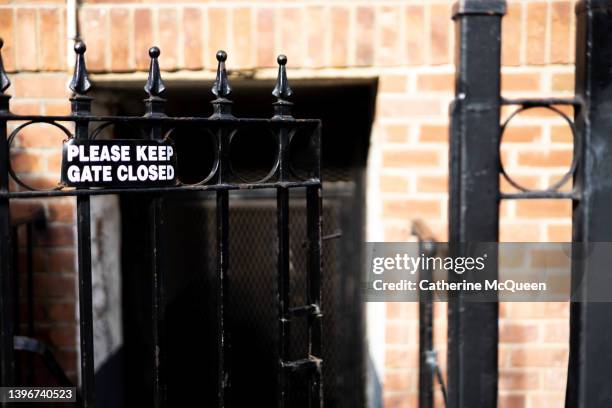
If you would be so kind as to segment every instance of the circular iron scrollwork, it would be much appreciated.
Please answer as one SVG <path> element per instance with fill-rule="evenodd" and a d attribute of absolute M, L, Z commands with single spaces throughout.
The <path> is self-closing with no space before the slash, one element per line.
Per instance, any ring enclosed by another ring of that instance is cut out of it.
<path fill-rule="evenodd" d="M 171 140 L 174 144 L 177 156 L 177 186 L 198 186 L 207 184 L 217 173 L 219 166 L 218 144 L 214 134 L 209 129 L 201 128 L 210 138 L 210 141 L 212 145 L 213 157 L 211 168 L 210 170 L 204 178 L 195 182 L 185 182 L 181 179 L 179 174 L 181 167 L 179 151 L 179 148 L 176 140 L 172 139 L 172 134 L 179 131 L 181 127 L 174 127 L 167 131 L 164 136 L 164 140 Z"/>
<path fill-rule="evenodd" d="M 11 132 L 7 140 L 9 152 L 16 137 L 21 130 L 30 125 L 40 123 L 45 123 L 59 128 L 67 137 L 64 141 L 71 139 L 73 136 L 69 130 L 64 126 L 56 122 L 44 120 L 31 120 L 20 125 Z M 9 157 L 8 166 L 8 172 L 11 178 L 20 186 L 30 191 L 55 191 L 63 189 L 65 187 L 58 181 L 58 186 L 46 189 L 37 189 L 31 186 L 19 178 L 13 168 Z"/>
<path fill-rule="evenodd" d="M 270 162 L 265 164 L 267 168 L 269 164 L 269 169 L 263 177 L 258 177 L 258 171 L 254 170 L 253 171 L 237 169 L 232 160 L 232 150 L 234 153 L 240 149 L 232 144 L 241 130 L 236 129 L 231 132 L 229 139 L 230 140 L 229 145 L 228 166 L 232 176 L 237 178 L 241 182 L 249 184 L 260 184 L 265 183 L 271 179 L 277 172 L 280 166 L 279 135 L 269 128 L 264 131 L 271 137 L 270 141 L 274 144 L 273 149 L 274 149 L 273 158 Z M 248 173 L 255 173 L 256 177 L 252 179 L 244 176 Z M 261 147 L 261 139 L 256 143 L 257 147 Z M 248 157 L 254 158 L 255 156 L 251 154 L 247 154 Z M 242 137 L 248 137 L 244 132 Z M 244 150 L 245 146 L 239 147 Z M 261 154 L 261 149 L 260 152 L 255 152 Z"/>
<path fill-rule="evenodd" d="M 570 128 L 574 142 L 574 149 L 571 163 L 569 169 L 560 180 L 543 190 L 536 190 L 530 189 L 521 185 L 511 177 L 505 169 L 500 155 L 499 165 L 501 174 L 507 182 L 515 188 L 522 192 L 556 192 L 571 179 L 575 172 L 579 162 L 581 147 L 581 141 L 577 134 L 574 122 L 563 112 L 559 109 L 553 106 L 541 105 L 532 105 L 528 106 L 522 106 L 511 114 L 502 125 L 500 139 L 500 149 L 505 131 L 512 119 L 521 113 L 531 109 L 542 108 L 549 110 L 557 114 L 567 123 Z"/>

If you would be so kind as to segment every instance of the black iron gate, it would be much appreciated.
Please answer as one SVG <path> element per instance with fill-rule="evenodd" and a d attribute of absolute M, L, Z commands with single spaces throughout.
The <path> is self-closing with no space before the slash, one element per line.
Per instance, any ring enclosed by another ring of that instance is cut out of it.
<path fill-rule="evenodd" d="M 499 205 L 502 200 L 571 200 L 573 204 L 573 250 L 586 250 L 588 243 L 612 241 L 612 219 L 609 215 L 612 201 L 612 38 L 612 0 L 583 0 L 577 3 L 576 58 L 576 96 L 568 99 L 503 99 L 500 92 L 501 25 L 506 9 L 506 0 L 460 0 L 452 11 L 457 33 L 456 62 L 456 95 L 451 110 L 449 209 L 449 240 L 451 256 L 470 256 L 469 248 L 456 244 L 471 242 L 497 242 L 499 233 Z M 466 302 L 467 293 L 449 295 L 448 324 L 448 407 L 494 407 L 498 404 L 498 302 Z M 570 316 L 569 365 L 566 398 L 566 407 L 608 407 L 612 405 L 609 370 L 612 365 L 612 351 L 610 347 L 612 303 L 586 302 L 592 292 L 606 285 L 607 269 L 579 262 L 572 265 L 572 287 L 580 287 L 582 292 L 575 294 L 581 301 L 571 303 Z M 545 108 L 562 117 L 570 128 L 574 138 L 574 155 L 569 170 L 561 180 L 545 190 L 532 190 L 517 183 L 505 171 L 500 159 L 500 144 L 508 122 L 518 113 L 532 108 Z M 423 298 L 420 316 L 421 334 L 421 355 L 419 391 L 421 407 L 433 407 L 433 387 L 436 361 L 426 357 L 432 352 L 431 325 L 431 299 Z M 519 192 L 506 194 L 500 190 L 500 175 Z M 499 124 L 502 106 L 514 106 L 515 110 L 504 123 Z M 426 245 L 432 239 L 422 226 L 415 231 Z M 562 106 L 574 108 L 574 121 L 563 111 Z M 574 184 L 570 193 L 560 188 L 573 178 Z M 495 266 L 497 254 L 489 254 L 489 258 Z M 485 277 L 461 276 L 461 279 L 480 279 Z"/>
<path fill-rule="evenodd" d="M 208 192 L 216 194 L 216 274 L 218 293 L 216 307 L 218 329 L 217 344 L 218 371 L 217 398 L 219 407 L 228 406 L 232 389 L 232 375 L 229 362 L 232 342 L 227 316 L 228 305 L 232 296 L 229 246 L 230 238 L 230 191 L 244 189 L 268 189 L 276 192 L 277 250 L 278 361 L 274 363 L 276 368 L 277 398 L 278 407 L 285 407 L 292 393 L 291 376 L 304 375 L 308 384 L 308 407 L 318 407 L 322 405 L 321 298 L 321 235 L 320 120 L 293 119 L 289 98 L 293 92 L 288 84 L 285 66 L 287 59 L 282 55 L 278 57 L 279 70 L 276 85 L 272 93 L 277 99 L 273 106 L 273 116 L 269 119 L 250 119 L 233 117 L 232 112 L 231 90 L 225 66 L 226 54 L 222 51 L 217 52 L 218 68 L 212 92 L 216 98 L 212 101 L 213 113 L 210 117 L 169 117 L 164 112 L 165 99 L 161 96 L 165 89 L 158 66 L 159 49 L 154 47 L 149 50 L 151 61 L 148 79 L 144 88 L 149 97 L 144 101 L 145 114 L 141 117 L 115 116 L 97 116 L 91 113 L 92 98 L 85 96 L 91 87 L 85 64 L 85 45 L 80 41 L 74 46 L 77 56 L 74 74 L 70 85 L 72 114 L 67 116 L 44 116 L 16 115 L 10 112 L 9 96 L 3 93 L 11 85 L 0 61 L 0 205 L 0 378 L 2 386 L 15 386 L 14 334 L 13 319 L 15 300 L 13 296 L 15 273 L 9 260 L 13 245 L 9 215 L 11 200 L 74 196 L 77 204 L 78 259 L 81 395 L 83 407 L 94 407 L 94 378 L 92 317 L 90 196 L 106 194 L 140 194 L 146 196 L 150 238 L 147 254 L 153 290 L 152 327 L 153 348 L 148 369 L 152 370 L 154 381 L 154 406 L 165 407 L 167 385 L 164 336 L 166 323 L 165 294 L 166 265 L 164 258 L 165 222 L 162 207 L 165 195 L 198 192 Z M 196 125 L 212 136 L 214 143 L 214 164 L 203 181 L 190 184 L 177 181 L 175 185 L 158 187 L 84 187 L 70 188 L 61 183 L 48 190 L 35 189 L 20 179 L 10 165 L 10 146 L 21 129 L 37 122 L 55 126 L 65 133 L 67 140 L 83 141 L 94 140 L 106 128 L 117 125 L 127 126 L 135 130 L 133 139 L 161 141 L 171 137 L 174 130 L 187 125 Z M 274 136 L 276 150 L 274 167 L 265 177 L 255 182 L 244 181 L 233 169 L 230 150 L 231 140 L 239 131 Z M 305 304 L 294 305 L 290 296 L 290 219 L 290 189 L 306 189 L 306 244 L 307 270 Z M 292 360 L 289 348 L 291 324 L 293 319 L 305 319 L 307 330 L 307 354 Z M 308 143 L 301 145 L 309 158 L 307 171 L 296 172 L 290 158 L 291 142 L 297 132 L 308 137 Z M 11 133 L 7 135 L 7 123 L 18 120 L 21 124 Z M 9 187 L 9 176 L 18 187 L 14 192 Z M 74 123 L 74 133 L 61 123 Z"/>

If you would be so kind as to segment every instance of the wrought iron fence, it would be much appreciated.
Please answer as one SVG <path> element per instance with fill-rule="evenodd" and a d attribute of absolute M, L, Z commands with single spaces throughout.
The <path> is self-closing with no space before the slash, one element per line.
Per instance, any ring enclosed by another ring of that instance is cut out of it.
<path fill-rule="evenodd" d="M 70 116 L 15 115 L 10 111 L 9 96 L 3 93 L 11 84 L 0 60 L 0 377 L 2 387 L 15 385 L 15 370 L 14 349 L 19 343 L 15 338 L 14 320 L 15 300 L 13 296 L 15 273 L 10 261 L 10 254 L 16 244 L 11 237 L 9 214 L 11 200 L 68 196 L 76 197 L 77 215 L 78 275 L 80 343 L 80 395 L 83 407 L 94 407 L 94 368 L 93 357 L 90 196 L 105 194 L 145 194 L 148 201 L 148 213 L 151 237 L 147 259 L 150 263 L 153 292 L 153 329 L 151 334 L 154 345 L 148 369 L 154 370 L 154 406 L 163 407 L 167 402 L 164 333 L 166 324 L 165 309 L 165 265 L 163 248 L 165 244 L 164 215 L 162 209 L 164 195 L 206 191 L 216 194 L 216 272 L 219 290 L 217 303 L 218 407 L 226 407 L 233 388 L 229 362 L 232 341 L 226 312 L 231 293 L 229 207 L 230 191 L 241 189 L 271 189 L 276 192 L 276 209 L 278 248 L 277 269 L 278 291 L 277 295 L 278 321 L 277 401 L 279 407 L 285 407 L 292 390 L 290 377 L 298 373 L 305 374 L 309 385 L 308 406 L 317 407 L 322 405 L 321 294 L 321 188 L 320 169 L 321 121 L 311 119 L 297 119 L 292 116 L 291 89 L 287 80 L 285 55 L 278 56 L 278 77 L 272 94 L 276 97 L 271 118 L 239 118 L 232 115 L 231 89 L 225 64 L 227 56 L 222 50 L 217 53 L 218 68 L 212 90 L 215 97 L 212 101 L 213 113 L 208 117 L 169 117 L 164 112 L 165 99 L 161 96 L 165 89 L 158 63 L 160 51 L 156 46 L 148 50 L 151 60 L 148 78 L 144 87 L 149 97 L 144 101 L 144 115 L 140 117 L 94 115 L 91 111 L 92 98 L 86 95 L 92 86 L 85 64 L 85 43 L 75 43 L 76 63 L 70 87 L 72 91 Z M 42 190 L 28 185 L 11 166 L 10 149 L 18 133 L 28 125 L 43 123 L 58 127 L 66 136 L 63 155 L 64 162 L 71 153 L 72 146 L 113 145 L 114 142 L 94 141 L 103 130 L 120 123 L 134 129 L 134 137 L 129 141 L 116 141 L 128 146 L 171 146 L 172 132 L 183 125 L 197 125 L 214 138 L 214 163 L 204 180 L 194 183 L 183 183 L 174 171 L 163 184 L 158 176 L 140 179 L 138 174 L 131 183 L 81 177 L 77 182 L 73 176 L 85 168 L 73 169 L 72 177 L 62 165 L 62 180 L 53 188 Z M 290 296 L 289 252 L 290 206 L 289 191 L 296 188 L 306 188 L 307 262 L 306 304 L 294 305 Z M 231 140 L 239 131 L 262 131 L 274 136 L 276 160 L 271 171 L 257 182 L 246 182 L 234 171 L 231 160 Z M 305 175 L 294 170 L 289 153 L 292 139 L 297 132 L 308 134 L 309 142 L 305 148 L 310 158 L 310 167 Z M 298 318 L 307 320 L 307 354 L 298 360 L 289 358 L 291 321 Z M 8 135 L 7 125 L 14 120 L 21 123 Z M 11 190 L 9 179 L 19 187 Z M 62 123 L 73 123 L 73 131 Z"/>

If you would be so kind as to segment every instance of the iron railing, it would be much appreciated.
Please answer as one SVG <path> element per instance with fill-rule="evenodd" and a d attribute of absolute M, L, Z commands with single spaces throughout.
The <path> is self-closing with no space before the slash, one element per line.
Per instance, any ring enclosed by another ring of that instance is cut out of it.
<path fill-rule="evenodd" d="M 216 208 L 218 301 L 217 305 L 218 407 L 228 407 L 232 388 L 232 376 L 229 357 L 232 342 L 226 312 L 231 292 L 229 209 L 230 191 L 241 189 L 271 189 L 276 191 L 277 203 L 278 267 L 278 336 L 279 358 L 277 370 L 278 407 L 284 407 L 292 390 L 289 376 L 296 372 L 309 373 L 309 407 L 318 407 L 322 405 L 321 354 L 321 233 L 320 120 L 296 119 L 292 116 L 291 90 L 287 80 L 285 55 L 278 56 L 278 75 L 273 94 L 276 98 L 272 118 L 239 118 L 232 115 L 231 89 L 225 65 L 227 54 L 221 50 L 217 54 L 218 68 L 213 88 L 212 115 L 207 117 L 169 117 L 164 112 L 165 99 L 161 95 L 165 89 L 158 63 L 160 51 L 156 46 L 148 50 L 151 60 L 148 79 L 144 88 L 149 97 L 144 101 L 145 114 L 140 117 L 118 116 L 99 116 L 91 113 L 92 98 L 86 95 L 91 86 L 85 63 L 85 43 L 77 42 L 74 48 L 77 55 L 74 73 L 69 88 L 74 92 L 70 99 L 72 114 L 63 116 L 15 115 L 9 109 L 9 95 L 3 94 L 11 83 L 0 61 L 0 380 L 2 386 L 15 386 L 14 333 L 15 300 L 13 296 L 15 273 L 9 261 L 13 245 L 9 220 L 9 208 L 11 200 L 68 196 L 76 197 L 78 244 L 78 273 L 80 344 L 80 391 L 83 407 L 94 407 L 94 370 L 93 355 L 90 199 L 92 195 L 111 194 L 143 194 L 147 196 L 151 239 L 147 256 L 152 269 L 151 274 L 153 289 L 152 337 L 154 345 L 148 369 L 153 370 L 154 386 L 154 407 L 164 407 L 167 400 L 165 364 L 165 278 L 168 272 L 164 266 L 164 217 L 162 209 L 164 195 L 207 191 L 216 194 Z M 182 183 L 179 179 L 175 185 L 162 187 L 135 187 L 69 188 L 61 183 L 48 190 L 35 189 L 22 180 L 10 165 L 10 148 L 18 133 L 25 127 L 39 122 L 60 128 L 68 140 L 93 140 L 105 129 L 116 124 L 127 125 L 134 129 L 134 139 L 163 140 L 172 136 L 173 130 L 185 125 L 197 125 L 215 138 L 215 161 L 206 179 L 194 184 Z M 289 189 L 306 188 L 307 223 L 308 285 L 305 305 L 292 305 L 289 290 Z M 236 177 L 230 162 L 230 142 L 237 132 L 262 129 L 275 137 L 276 163 L 268 175 L 256 182 L 245 182 Z M 295 132 L 306 132 L 310 139 L 308 150 L 314 161 L 306 176 L 297 175 L 290 162 L 289 148 Z M 297 360 L 289 360 L 289 344 L 291 323 L 294 318 L 306 318 L 308 323 L 308 354 Z M 23 123 L 7 135 L 7 124 L 13 121 Z M 9 176 L 19 187 L 18 191 L 9 189 Z M 74 132 L 62 124 L 66 122 L 74 124 Z"/>

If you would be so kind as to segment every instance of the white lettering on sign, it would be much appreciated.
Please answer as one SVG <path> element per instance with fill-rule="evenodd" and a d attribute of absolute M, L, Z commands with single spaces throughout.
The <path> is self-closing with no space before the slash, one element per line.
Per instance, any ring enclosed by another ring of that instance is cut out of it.
<path fill-rule="evenodd" d="M 77 186 L 84 183 L 90 185 L 116 183 L 128 183 L 145 184 L 149 182 L 157 182 L 172 181 L 175 177 L 174 156 L 175 152 L 172 146 L 165 144 L 152 144 L 148 142 L 119 141 L 115 144 L 104 141 L 72 141 L 67 143 L 65 147 L 62 179 L 69 185 L 73 183 Z"/>

